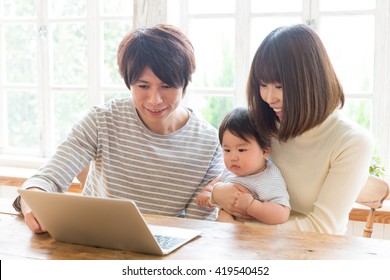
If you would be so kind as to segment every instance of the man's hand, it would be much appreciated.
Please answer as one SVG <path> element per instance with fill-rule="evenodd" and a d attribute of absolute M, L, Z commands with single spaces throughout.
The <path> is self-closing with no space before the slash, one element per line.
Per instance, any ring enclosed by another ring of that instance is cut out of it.
<path fill-rule="evenodd" d="M 22 198 L 21 200 L 21 207 L 22 213 L 24 217 L 25 222 L 34 233 L 43 233 L 48 231 L 45 227 L 37 218 L 33 213 L 27 204 Z M 43 191 L 43 190 L 37 187 L 33 187 L 35 188 L 29 188 L 29 190 L 36 191 Z"/>
<path fill-rule="evenodd" d="M 35 216 L 32 211 L 29 211 L 24 214 L 24 219 L 26 223 L 29 227 L 34 233 L 42 233 L 47 232 L 47 230 L 43 224 L 39 222 L 39 221 Z"/>

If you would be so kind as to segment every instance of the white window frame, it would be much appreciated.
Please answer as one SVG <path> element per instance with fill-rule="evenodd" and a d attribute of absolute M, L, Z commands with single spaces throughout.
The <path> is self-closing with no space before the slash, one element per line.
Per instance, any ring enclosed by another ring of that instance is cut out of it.
<path fill-rule="evenodd" d="M 390 168 L 390 113 L 388 109 L 390 105 L 390 0 L 377 0 L 375 15 L 375 52 L 374 85 L 372 96 L 368 95 L 365 97 L 372 98 L 372 133 L 376 140 L 387 174 Z M 206 95 L 234 95 L 235 105 L 246 105 L 245 87 L 251 61 L 249 50 L 250 19 L 249 0 L 236 0 L 236 11 L 233 16 L 236 20 L 236 29 L 241 31 L 236 33 L 235 64 L 235 87 L 230 89 L 192 88 L 188 94 L 195 95 L 199 94 Z M 138 27 L 143 26 L 151 26 L 157 23 L 162 23 L 166 22 L 174 24 L 186 31 L 188 17 L 188 0 L 134 0 L 134 10 L 133 25 Z M 99 77 L 98 65 L 96 65 L 100 52 L 98 51 L 89 55 L 89 96 L 91 104 L 97 104 L 102 102 L 102 97 L 99 93 L 97 81 Z M 305 23 L 317 22 L 320 15 L 318 11 L 318 0 L 304 0 L 302 18 Z M 39 166 L 43 160 L 35 158 L 30 161 L 23 161 L 5 158 L 0 154 L 0 165 L 22 165 L 27 168 L 32 161 L 32 166 Z M 99 44 L 99 27 L 95 28 L 92 20 L 88 25 L 89 30 L 88 43 Z M 96 1 L 88 1 L 88 12 L 94 11 L 97 17 Z M 5 117 L 0 117 L 0 131 L 6 131 L 6 121 Z M 46 130 L 42 143 L 47 148 L 50 130 Z M 4 110 L 5 102 L 4 97 L 0 94 L 0 115 Z M 50 106 L 50 99 L 45 98 L 41 106 Z M 43 84 L 39 91 L 47 92 L 47 85 Z M 1 148 L 4 144 L 0 136 L 0 153 L 5 152 Z M 347 95 L 347 98 L 362 97 L 362 95 L 356 96 Z M 0 91 L 5 90 L 0 80 Z M 43 71 L 41 77 L 49 74 Z M 119 90 L 116 88 L 105 88 L 109 90 Z M 51 118 L 42 117 L 46 122 Z M 0 59 L 4 59 L 3 55 L 0 51 Z M 49 63 L 43 60 L 43 64 Z"/>
<path fill-rule="evenodd" d="M 366 98 L 372 100 L 372 107 L 371 132 L 376 141 L 378 152 L 386 171 L 386 176 L 390 175 L 389 173 L 390 165 L 390 111 L 385 109 L 390 107 L 390 1 L 384 0 L 376 0 L 376 10 L 363 12 L 375 15 L 375 47 L 373 93 L 363 94 L 346 94 L 346 98 Z M 236 20 L 236 29 L 241 32 L 236 32 L 235 65 L 235 87 L 231 89 L 221 89 L 191 88 L 189 94 L 194 95 L 200 94 L 204 95 L 233 94 L 236 106 L 246 105 L 245 89 L 251 62 L 249 44 L 250 22 L 251 17 L 249 0 L 235 0 L 236 12 L 233 16 Z M 326 12 L 319 13 L 319 0 L 303 0 L 303 10 L 301 14 L 303 21 L 308 24 L 316 24 L 319 20 L 319 16 L 327 14 L 337 14 L 341 15 L 362 14 L 362 11 Z M 179 15 L 173 15 L 173 24 L 179 25 L 186 32 L 188 19 L 192 18 L 212 18 L 213 14 L 198 15 L 194 16 L 188 14 L 188 0 L 168 0 L 168 12 L 171 7 L 180 7 L 177 11 Z M 274 13 L 273 16 L 278 16 L 278 13 Z"/>
<path fill-rule="evenodd" d="M 85 21 L 87 32 L 87 42 L 88 46 L 101 46 L 98 48 L 88 47 L 88 83 L 86 87 L 59 86 L 49 85 L 49 70 L 51 57 L 47 53 L 49 41 L 46 38 L 49 24 L 56 22 L 71 22 L 72 18 L 50 19 L 48 15 L 48 10 L 49 0 L 40 0 L 37 13 L 37 18 L 25 19 L 11 18 L 0 22 L 0 31 L 3 23 L 15 22 L 14 23 L 26 22 L 37 24 L 38 28 L 37 33 L 41 34 L 41 38 L 37 40 L 38 64 L 37 69 L 38 73 L 37 82 L 37 86 L 21 85 L 4 85 L 2 78 L 5 72 L 4 64 L 0 64 L 2 68 L 0 72 L 0 93 L 2 93 L 6 90 L 23 88 L 30 89 L 36 89 L 39 94 L 39 125 L 43 128 L 40 132 L 40 145 L 38 153 L 25 149 L 6 148 L 7 146 L 5 142 L 7 137 L 4 133 L 7 133 L 7 119 L 5 107 L 7 103 L 5 94 L 0 94 L 0 131 L 4 135 L 0 135 L 0 166 L 10 167 L 31 168 L 37 168 L 41 166 L 43 162 L 47 161 L 56 145 L 53 138 L 54 132 L 54 123 L 53 98 L 49 92 L 53 90 L 87 90 L 89 103 L 90 105 L 101 104 L 104 102 L 104 97 L 103 92 L 110 91 L 127 91 L 126 85 L 120 86 L 110 86 L 100 85 L 102 65 L 100 63 L 102 60 L 102 36 L 101 24 L 103 20 L 128 20 L 132 26 L 135 21 L 134 17 L 121 15 L 111 16 L 101 16 L 99 12 L 100 6 L 98 1 L 94 0 L 86 0 L 86 10 L 87 16 L 80 21 Z M 4 61 L 4 54 L 0 51 L 0 59 Z M 136 7 L 135 0 L 133 7 Z"/>

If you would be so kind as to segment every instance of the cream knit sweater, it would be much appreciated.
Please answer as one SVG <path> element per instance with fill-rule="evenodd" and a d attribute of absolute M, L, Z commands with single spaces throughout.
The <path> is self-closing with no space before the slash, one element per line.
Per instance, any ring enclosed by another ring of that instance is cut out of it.
<path fill-rule="evenodd" d="M 279 168 L 287 184 L 291 206 L 293 212 L 288 222 L 277 227 L 322 233 L 344 234 L 348 221 L 348 215 L 356 198 L 367 179 L 370 162 L 373 153 L 374 141 L 369 132 L 350 121 L 346 119 L 340 111 L 335 111 L 324 123 L 305 133 L 284 143 L 274 140 L 272 144 L 271 159 Z"/>

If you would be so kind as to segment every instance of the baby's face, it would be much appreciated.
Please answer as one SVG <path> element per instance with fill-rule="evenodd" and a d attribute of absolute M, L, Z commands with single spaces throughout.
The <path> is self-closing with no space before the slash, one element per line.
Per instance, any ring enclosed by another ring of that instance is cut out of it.
<path fill-rule="evenodd" d="M 266 167 L 265 161 L 269 153 L 261 148 L 257 142 L 254 138 L 248 138 L 249 142 L 246 141 L 236 136 L 228 130 L 224 132 L 223 137 L 222 145 L 224 158 L 224 162 L 227 169 L 233 173 L 238 176 L 246 176 L 254 174 L 263 171 Z"/>

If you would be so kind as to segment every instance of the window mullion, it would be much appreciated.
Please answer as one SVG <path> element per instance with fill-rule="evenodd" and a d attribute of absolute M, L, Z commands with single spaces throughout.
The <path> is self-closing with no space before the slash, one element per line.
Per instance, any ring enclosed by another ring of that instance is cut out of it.
<path fill-rule="evenodd" d="M 390 1 L 384 0 L 377 0 L 376 12 L 375 33 L 374 82 L 373 111 L 372 122 L 373 130 L 372 132 L 375 138 L 379 147 L 379 153 L 383 161 L 387 175 L 389 176 L 390 160 L 390 112 L 388 109 L 390 106 L 390 54 Z"/>
<path fill-rule="evenodd" d="M 3 64 L 0 64 L 0 131 L 2 132 L 0 135 L 0 156 L 5 148 L 6 150 L 7 144 L 8 135 L 7 122 L 7 110 L 6 106 L 7 102 L 5 92 L 5 88 L 4 90 L 3 84 L 5 80 L 5 64 L 1 63 Z M 0 61 L 5 61 L 5 56 L 3 52 L 2 51 L 4 48 L 5 41 L 3 37 L 3 33 L 2 31 L 3 29 L 2 22 L 0 19 Z"/>
<path fill-rule="evenodd" d="M 156 25 L 154 24 L 165 23 L 167 20 L 167 0 L 161 0 L 157 1 L 149 0 L 134 0 L 134 12 L 133 23 L 134 27 L 148 27 Z"/>
<path fill-rule="evenodd" d="M 247 102 L 246 99 L 246 82 L 249 70 L 250 64 L 250 23 L 251 19 L 250 14 L 250 5 L 249 1 L 244 1 L 236 0 L 236 7 L 235 20 L 236 20 L 235 45 L 235 95 L 234 93 L 235 103 L 236 106 L 245 106 Z"/>
<path fill-rule="evenodd" d="M 39 1 L 37 23 L 38 65 L 37 73 L 38 77 L 39 118 L 41 139 L 40 144 L 40 155 L 44 157 L 49 157 L 54 141 L 54 124 L 53 101 L 50 92 L 50 76 L 49 65 L 50 55 L 48 38 L 50 38 L 49 30 L 48 9 L 49 2 L 46 0 Z"/>
<path fill-rule="evenodd" d="M 104 97 L 100 90 L 99 86 L 101 81 L 100 74 L 103 66 L 101 57 L 102 53 L 103 44 L 101 36 L 101 23 L 99 9 L 99 5 L 98 1 L 87 1 L 87 26 L 88 62 L 88 96 L 90 105 L 99 104 L 103 103 Z"/>
<path fill-rule="evenodd" d="M 311 25 L 313 28 L 317 29 L 317 28 L 319 21 L 319 13 L 320 15 L 319 8 L 319 0 L 304 0 L 303 3 L 303 21 L 307 24 Z"/>

